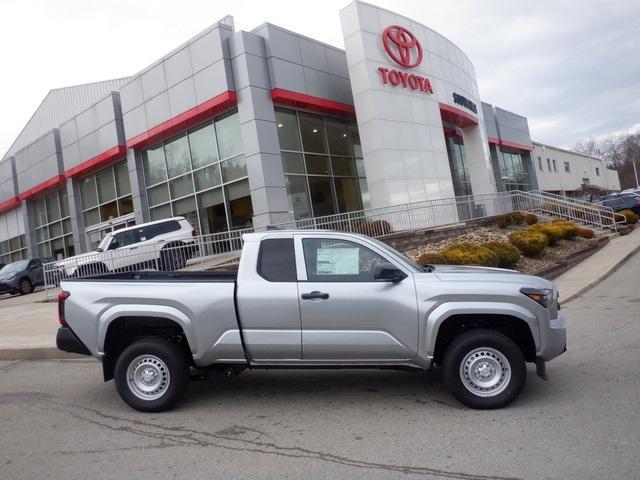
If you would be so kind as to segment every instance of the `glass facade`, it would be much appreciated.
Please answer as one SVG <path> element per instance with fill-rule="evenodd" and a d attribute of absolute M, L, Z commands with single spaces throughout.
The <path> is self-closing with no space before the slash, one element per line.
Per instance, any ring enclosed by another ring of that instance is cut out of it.
<path fill-rule="evenodd" d="M 253 212 L 247 175 L 246 161 L 243 151 L 238 114 L 234 113 L 199 126 L 142 152 L 142 161 L 151 221 L 174 216 L 185 216 L 200 235 L 252 227 Z"/>
<path fill-rule="evenodd" d="M 454 192 L 455 196 L 461 196 L 472 195 L 472 188 L 468 170 L 465 165 L 465 151 L 462 136 L 445 134 L 448 158 L 453 182 Z"/>
<path fill-rule="evenodd" d="M 37 251 L 40 257 L 51 256 L 57 258 L 64 258 L 75 254 L 73 235 L 70 218 L 66 188 L 63 188 L 50 193 L 45 196 L 38 199 L 33 202 L 33 209 L 35 218 Z"/>
<path fill-rule="evenodd" d="M 526 160 L 525 154 L 518 151 L 505 148 L 501 148 L 499 155 L 499 165 L 501 178 L 505 185 L 506 191 L 515 190 L 519 190 L 526 191 L 531 190 L 531 185 L 528 171 L 525 164 Z"/>
<path fill-rule="evenodd" d="M 133 206 L 129 176 L 126 161 L 122 161 L 81 179 L 79 183 L 82 209 L 85 228 L 99 223 L 109 221 L 121 216 L 133 213 Z"/>
<path fill-rule="evenodd" d="M 27 248 L 25 235 L 20 235 L 4 241 L 0 241 L 0 263 L 6 264 L 27 258 Z"/>
<path fill-rule="evenodd" d="M 358 130 L 355 122 L 300 111 L 276 108 L 277 126 L 290 211 L 297 220 L 358 210 L 369 207 L 368 191 Z"/>

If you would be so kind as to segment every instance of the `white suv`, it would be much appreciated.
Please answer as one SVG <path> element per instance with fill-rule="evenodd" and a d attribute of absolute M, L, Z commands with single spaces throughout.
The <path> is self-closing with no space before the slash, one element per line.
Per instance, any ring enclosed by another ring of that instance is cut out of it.
<path fill-rule="evenodd" d="M 188 260 L 197 252 L 196 233 L 191 224 L 183 217 L 174 217 L 125 228 L 109 233 L 103 238 L 95 252 L 91 252 L 71 257 L 58 261 L 55 265 L 62 277 L 82 277 L 88 275 L 118 271 L 128 271 L 148 268 L 160 270 L 179 270 L 185 267 Z"/>

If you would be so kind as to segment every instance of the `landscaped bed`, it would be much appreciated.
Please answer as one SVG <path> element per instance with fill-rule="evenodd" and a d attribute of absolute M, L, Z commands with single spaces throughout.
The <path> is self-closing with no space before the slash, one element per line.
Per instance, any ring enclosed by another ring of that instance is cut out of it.
<path fill-rule="evenodd" d="M 561 220 L 550 222 L 529 214 L 525 215 L 517 213 L 506 216 L 498 216 L 494 226 L 479 227 L 472 232 L 456 236 L 434 243 L 428 243 L 418 248 L 414 248 L 403 252 L 409 257 L 421 264 L 449 264 L 495 266 L 514 269 L 527 273 L 553 276 L 573 258 L 581 258 L 595 251 L 606 243 L 606 239 L 594 238 L 593 231 L 581 228 L 573 223 Z"/>

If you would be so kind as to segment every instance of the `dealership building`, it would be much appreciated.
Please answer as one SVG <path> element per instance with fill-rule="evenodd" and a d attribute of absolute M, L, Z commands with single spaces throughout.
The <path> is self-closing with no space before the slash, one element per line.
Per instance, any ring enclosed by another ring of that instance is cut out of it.
<path fill-rule="evenodd" d="M 539 188 L 537 161 L 526 118 L 480 101 L 473 63 L 456 45 L 431 29 L 401 15 L 358 1 L 340 11 L 345 50 L 266 23 L 248 32 L 234 30 L 232 17 L 222 19 L 131 77 L 51 90 L 0 162 L 0 261 L 6 262 L 29 256 L 68 256 L 95 248 L 104 233 L 129 225 L 179 215 L 187 217 L 201 235 L 433 199 Z"/>

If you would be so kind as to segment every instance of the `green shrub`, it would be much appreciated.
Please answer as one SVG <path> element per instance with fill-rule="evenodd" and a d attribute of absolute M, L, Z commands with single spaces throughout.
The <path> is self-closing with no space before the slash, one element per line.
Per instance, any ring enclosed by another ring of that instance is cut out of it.
<path fill-rule="evenodd" d="M 512 268 L 521 259 L 521 254 L 518 248 L 507 242 L 499 242 L 498 241 L 483 243 L 481 246 L 490 250 L 498 257 L 498 267 L 503 268 Z"/>
<path fill-rule="evenodd" d="M 496 224 L 497 224 L 499 228 L 506 228 L 511 225 L 513 224 L 513 219 L 511 214 L 510 213 L 508 214 L 503 214 L 496 217 Z"/>
<path fill-rule="evenodd" d="M 564 220 L 554 220 L 551 225 L 552 226 L 557 229 L 559 229 L 562 234 L 562 238 L 568 240 L 572 240 L 579 235 L 580 227 L 575 223 L 570 221 Z"/>
<path fill-rule="evenodd" d="M 520 211 L 516 211 L 511 213 L 511 219 L 513 224 L 518 225 L 522 225 L 525 221 L 525 217 Z"/>
<path fill-rule="evenodd" d="M 532 232 L 536 232 L 544 234 L 548 240 L 548 245 L 551 246 L 555 245 L 558 241 L 564 239 L 564 228 L 559 224 L 548 223 L 546 224 L 536 224 L 529 227 L 528 230 Z"/>
<path fill-rule="evenodd" d="M 636 215 L 633 211 L 627 209 L 617 212 L 617 213 L 624 216 L 626 220 L 625 221 L 625 225 L 629 225 L 637 223 L 639 219 L 638 215 Z"/>
<path fill-rule="evenodd" d="M 378 219 L 380 220 L 374 220 L 371 224 L 371 229 L 375 235 L 379 236 L 380 235 L 387 235 L 391 233 L 392 229 L 390 223 L 386 220 Z"/>
<path fill-rule="evenodd" d="M 446 264 L 447 262 L 443 255 L 439 253 L 424 253 L 418 258 L 417 263 L 421 265 L 429 265 Z"/>
<path fill-rule="evenodd" d="M 531 213 L 526 213 L 524 217 L 526 225 L 533 225 L 538 223 L 538 218 L 535 214 Z"/>
<path fill-rule="evenodd" d="M 493 267 L 498 266 L 498 259 L 497 255 L 487 248 L 477 244 L 462 242 L 450 246 L 440 252 L 448 264 L 457 265 L 479 265 Z"/>
<path fill-rule="evenodd" d="M 543 233 L 531 230 L 521 231 L 513 232 L 509 237 L 509 242 L 521 251 L 523 255 L 530 256 L 538 255 L 549 243 L 548 237 Z"/>
<path fill-rule="evenodd" d="M 579 236 L 586 239 L 590 239 L 594 237 L 594 231 L 590 229 L 586 228 L 579 228 Z"/>

